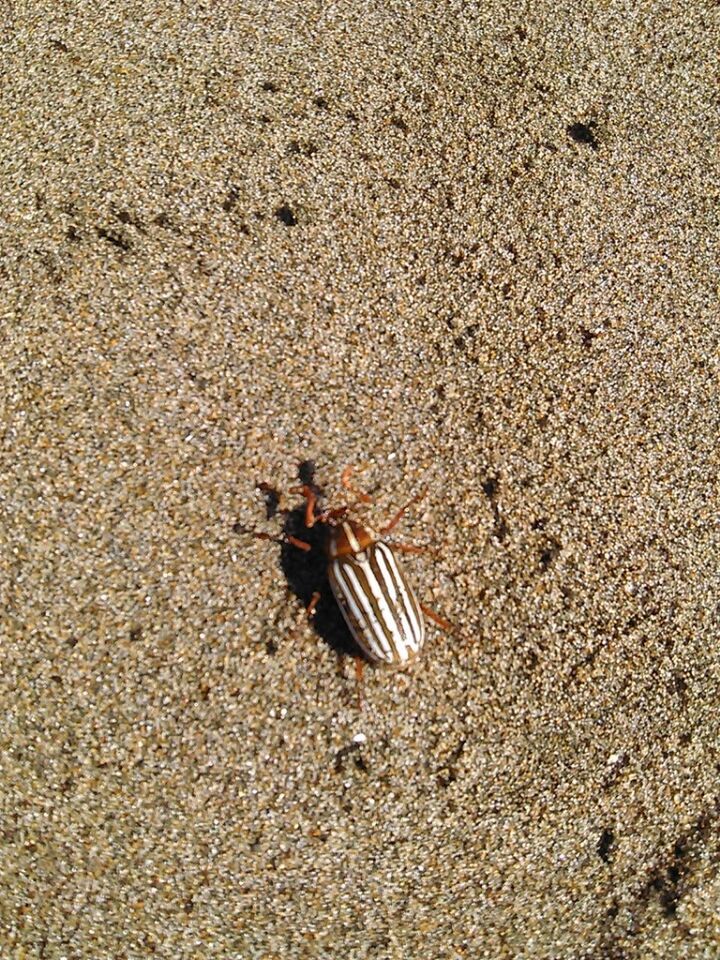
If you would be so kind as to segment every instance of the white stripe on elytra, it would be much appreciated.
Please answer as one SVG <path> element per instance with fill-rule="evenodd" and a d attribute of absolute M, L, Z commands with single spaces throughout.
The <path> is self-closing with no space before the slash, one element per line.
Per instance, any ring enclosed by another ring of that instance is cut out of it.
<path fill-rule="evenodd" d="M 394 638 L 397 634 L 392 612 L 381 586 L 367 560 L 354 557 L 352 563 L 347 565 L 347 571 L 353 579 L 358 598 L 369 618 L 372 637 L 377 637 L 387 656 L 391 660 L 396 660 L 396 654 Z M 365 590 L 362 586 L 362 582 L 358 574 L 358 569 L 364 575 L 367 586 Z"/>
<path fill-rule="evenodd" d="M 393 587 L 392 577 L 388 580 L 389 570 L 381 571 L 379 577 L 375 572 L 369 559 L 361 561 L 360 565 L 368 581 L 369 591 L 375 598 L 382 614 L 391 645 L 395 648 L 393 658 L 403 663 L 409 659 L 407 639 L 412 639 L 412 631 L 408 622 L 403 623 L 398 617 L 398 612 L 406 619 L 406 607 L 398 611 L 394 596 L 388 599 L 388 586 Z M 391 559 L 396 566 L 394 555 Z"/>
<path fill-rule="evenodd" d="M 387 593 L 391 595 L 389 600 L 392 604 L 393 618 L 391 633 L 391 640 L 395 653 L 395 659 L 400 663 L 404 663 L 409 659 L 412 646 L 412 638 L 405 613 L 397 604 L 397 598 L 392 581 L 387 579 L 387 571 L 384 567 L 384 560 L 380 559 L 378 563 L 382 583 Z"/>
<path fill-rule="evenodd" d="M 342 611 L 353 633 L 363 649 L 367 649 L 368 642 L 362 642 L 362 637 L 373 636 L 375 632 L 369 624 L 367 616 L 358 601 L 362 593 L 357 582 L 353 584 L 347 574 L 348 563 L 335 560 L 333 566 L 334 580 L 343 601 L 340 605 Z M 383 648 L 379 653 L 373 649 L 367 651 L 374 659 L 392 659 L 391 650 Z M 356 620 L 354 624 L 352 618 Z M 357 636 L 358 632 L 362 636 Z"/>
<path fill-rule="evenodd" d="M 375 638 L 379 642 L 386 659 L 391 660 L 395 659 L 383 629 L 383 623 L 373 609 L 371 599 L 361 585 L 353 565 L 356 564 L 364 573 L 368 582 L 368 589 L 378 603 L 378 607 L 386 625 L 392 623 L 392 616 L 391 612 L 367 560 L 360 560 L 355 556 L 352 561 L 342 565 L 342 573 L 350 583 L 354 597 L 362 606 L 364 614 L 363 618 L 367 626 L 367 638 Z"/>
<path fill-rule="evenodd" d="M 402 595 L 402 603 L 401 608 L 409 624 L 408 637 L 410 647 L 417 653 L 422 645 L 424 634 L 424 622 L 412 589 L 404 577 L 398 565 L 397 560 L 391 549 L 386 544 L 377 543 L 377 552 L 387 561 L 389 574 L 388 581 L 394 590 L 395 584 Z"/>
<path fill-rule="evenodd" d="M 406 641 L 406 645 L 417 653 L 417 638 L 415 625 L 413 621 L 416 619 L 412 605 L 398 568 L 396 558 L 386 545 L 378 543 L 375 552 L 375 556 L 382 574 L 382 578 L 387 587 L 395 608 L 401 616 L 401 632 Z M 401 660 L 407 660 L 407 652 L 397 649 Z M 401 601 L 398 605 L 398 587 L 402 594 Z"/>
<path fill-rule="evenodd" d="M 412 588 L 406 579 L 391 548 L 385 545 L 385 549 L 393 559 L 392 575 L 396 578 L 398 586 L 402 593 L 407 614 L 411 624 L 413 637 L 415 641 L 415 653 L 419 651 L 425 637 L 425 621 Z"/>
<path fill-rule="evenodd" d="M 345 521 L 342 526 L 349 545 L 353 554 L 358 554 L 361 550 L 360 544 L 354 533 L 350 524 Z"/>
<path fill-rule="evenodd" d="M 395 556 L 390 547 L 382 543 L 376 543 L 371 555 L 378 570 L 377 585 L 384 599 L 389 596 L 392 623 L 388 624 L 391 642 L 396 649 L 396 660 L 401 663 L 407 662 L 413 653 L 417 653 L 422 645 L 424 624 L 411 588 L 401 573 Z"/>

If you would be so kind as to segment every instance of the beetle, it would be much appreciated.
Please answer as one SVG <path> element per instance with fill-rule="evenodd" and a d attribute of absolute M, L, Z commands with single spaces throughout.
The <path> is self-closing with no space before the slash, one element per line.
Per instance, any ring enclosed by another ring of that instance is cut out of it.
<path fill-rule="evenodd" d="M 405 669 L 417 659 L 425 638 L 424 614 L 450 632 L 450 624 L 419 602 L 395 554 L 400 551 L 418 552 L 424 548 L 398 544 L 390 545 L 384 538 L 398 523 L 406 510 L 421 497 L 411 498 L 379 532 L 350 514 L 358 503 L 371 503 L 371 497 L 355 489 L 350 482 L 351 467 L 344 469 L 341 479 L 343 486 L 356 497 L 355 503 L 332 509 L 319 507 L 320 490 L 313 482 L 313 465 L 305 461 L 299 469 L 302 486 L 292 488 L 291 492 L 300 493 L 305 498 L 304 525 L 309 530 L 322 523 L 327 531 L 325 542 L 327 574 L 331 589 L 352 636 L 367 661 L 397 670 Z M 261 539 L 278 539 L 306 552 L 313 548 L 305 541 L 287 532 L 281 538 L 259 533 Z M 307 608 L 308 616 L 313 615 L 322 594 L 315 590 Z M 275 497 L 275 492 L 268 484 L 259 484 L 260 489 L 267 495 Z M 356 658 L 356 667 L 359 677 L 362 672 L 362 660 Z"/>

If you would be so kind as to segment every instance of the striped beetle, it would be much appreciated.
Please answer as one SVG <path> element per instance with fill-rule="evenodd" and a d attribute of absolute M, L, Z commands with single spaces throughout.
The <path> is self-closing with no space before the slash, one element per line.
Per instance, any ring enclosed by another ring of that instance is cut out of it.
<path fill-rule="evenodd" d="M 420 498 L 415 497 L 402 507 L 389 522 L 377 532 L 349 515 L 358 502 L 371 503 L 371 498 L 355 489 L 350 482 L 351 468 L 345 468 L 341 478 L 342 485 L 357 498 L 354 504 L 333 509 L 319 509 L 318 502 L 321 492 L 313 482 L 313 464 L 301 463 L 299 474 L 304 483 L 290 490 L 305 497 L 304 525 L 309 530 L 319 524 L 325 525 L 327 533 L 325 544 L 328 578 L 332 591 L 353 638 L 368 661 L 396 669 L 404 669 L 416 659 L 422 647 L 425 633 L 424 613 L 446 630 L 452 630 L 448 623 L 418 601 L 395 555 L 396 551 L 419 552 L 422 548 L 398 544 L 391 546 L 383 539 L 398 523 L 409 506 Z M 310 551 L 310 544 L 287 532 L 280 539 L 263 533 L 255 535 L 263 539 L 278 539 L 301 550 Z M 308 615 L 312 616 L 321 597 L 320 591 L 315 591 L 307 608 Z M 260 489 L 274 501 L 278 494 L 266 484 L 260 484 Z M 357 673 L 361 676 L 363 660 L 356 659 Z"/>

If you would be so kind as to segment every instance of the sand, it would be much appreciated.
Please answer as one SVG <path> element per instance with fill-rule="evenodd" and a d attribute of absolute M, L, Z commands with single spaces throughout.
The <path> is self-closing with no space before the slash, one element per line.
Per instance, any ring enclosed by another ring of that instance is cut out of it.
<path fill-rule="evenodd" d="M 14 960 L 157 958 L 534 958 L 550 960 L 713 958 L 720 955 L 720 858 L 718 433 L 720 429 L 718 5 L 591 3 L 129 3 L 13 4 L 1 11 L 0 552 L 0 956 Z M 284 515 L 268 518 L 258 482 L 274 484 L 292 509 L 298 463 L 312 458 L 331 505 L 346 502 L 339 475 L 349 463 L 375 500 L 362 514 L 377 523 L 423 489 L 397 536 L 434 549 L 403 560 L 421 598 L 456 626 L 451 637 L 430 626 L 423 658 L 407 675 L 367 668 L 360 710 L 352 660 L 307 621 L 282 548 L 244 531 L 280 532 Z"/>

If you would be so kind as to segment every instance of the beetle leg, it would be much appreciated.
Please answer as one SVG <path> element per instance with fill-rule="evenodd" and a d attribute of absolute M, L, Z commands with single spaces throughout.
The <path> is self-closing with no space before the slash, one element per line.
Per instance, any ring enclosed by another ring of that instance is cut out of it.
<path fill-rule="evenodd" d="M 255 531 L 246 527 L 237 524 L 234 528 L 234 532 L 250 535 L 256 539 L 278 543 L 284 543 L 285 539 L 284 535 L 277 535 L 264 532 Z"/>
<path fill-rule="evenodd" d="M 313 490 L 309 486 L 305 485 L 303 488 L 302 492 L 306 499 L 305 520 L 306 527 L 313 527 L 316 521 L 315 510 L 317 501 L 317 497 Z"/>
<path fill-rule="evenodd" d="M 322 515 L 317 516 L 315 512 L 317 501 L 317 495 L 310 485 L 303 485 L 290 488 L 290 494 L 300 494 L 306 499 L 305 514 L 305 525 L 309 528 L 313 527 L 315 523 L 322 520 Z"/>
<path fill-rule="evenodd" d="M 387 533 L 395 527 L 399 522 L 408 508 L 423 498 L 426 491 L 423 490 L 417 495 L 409 500 L 392 518 L 385 526 L 381 528 L 379 532 L 383 535 Z"/>
<path fill-rule="evenodd" d="M 393 550 L 406 553 L 412 553 L 417 554 L 427 552 L 432 549 L 429 545 L 415 545 L 392 541 L 393 542 L 389 542 Z"/>
<path fill-rule="evenodd" d="M 350 477 L 354 470 L 354 466 L 347 466 L 343 471 L 341 478 L 341 482 L 344 488 L 357 497 L 359 502 L 368 503 L 373 503 L 372 498 L 367 494 L 357 489 L 350 481 Z"/>
<path fill-rule="evenodd" d="M 236 532 L 247 534 L 257 539 L 282 544 L 290 544 L 297 548 L 307 552 L 312 549 L 311 545 L 291 535 L 283 534 L 276 535 L 263 532 L 254 531 L 243 527 L 241 528 L 236 528 Z"/>
<path fill-rule="evenodd" d="M 343 517 L 348 513 L 350 507 L 346 506 L 338 508 L 325 510 L 316 518 L 316 522 L 332 523 L 336 519 Z"/>
<path fill-rule="evenodd" d="M 306 501 L 304 522 L 307 528 L 313 528 L 317 523 L 331 523 L 336 519 L 345 516 L 349 510 L 348 506 L 332 509 L 326 509 L 316 513 L 318 496 L 314 489 L 308 485 L 302 485 L 304 486 L 291 488 L 289 492 L 302 494 Z"/>
<path fill-rule="evenodd" d="M 419 604 L 419 605 L 424 614 L 446 632 L 450 634 L 456 633 L 453 625 L 436 613 L 429 607 L 422 603 Z"/>
<path fill-rule="evenodd" d="M 432 544 L 418 545 L 407 544 L 393 540 L 388 542 L 391 547 L 394 551 L 405 553 L 416 554 L 426 553 L 432 556 L 439 557 L 441 553 L 440 549 Z"/>
<path fill-rule="evenodd" d="M 355 671 L 357 683 L 358 701 L 358 705 L 361 712 L 364 708 L 364 701 L 362 688 L 363 680 L 363 673 L 365 664 L 365 660 L 359 656 L 355 656 Z"/>
<path fill-rule="evenodd" d="M 310 544 L 293 536 L 288 534 L 283 536 L 281 541 L 291 545 L 306 552 L 310 552 L 312 548 Z"/>
<path fill-rule="evenodd" d="M 309 619 L 313 617 L 318 603 L 321 598 L 321 593 L 318 591 L 314 591 L 312 595 L 311 599 L 306 609 L 306 613 Z"/>

